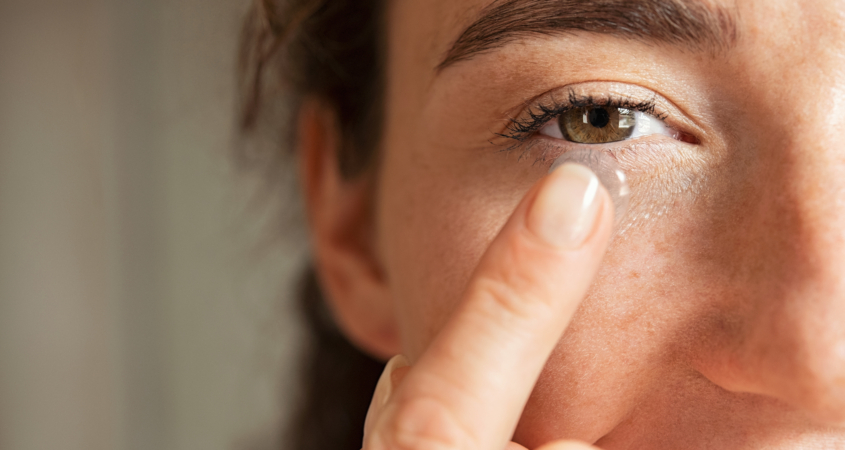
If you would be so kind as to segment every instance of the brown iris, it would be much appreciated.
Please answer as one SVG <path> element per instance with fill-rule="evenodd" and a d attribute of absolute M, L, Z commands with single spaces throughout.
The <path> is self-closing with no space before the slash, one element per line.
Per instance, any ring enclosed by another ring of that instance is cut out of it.
<path fill-rule="evenodd" d="M 564 138 L 573 142 L 589 144 L 596 144 L 614 142 L 624 140 L 632 135 L 636 121 L 634 111 L 623 108 L 601 106 L 576 107 L 560 115 L 558 121 Z"/>

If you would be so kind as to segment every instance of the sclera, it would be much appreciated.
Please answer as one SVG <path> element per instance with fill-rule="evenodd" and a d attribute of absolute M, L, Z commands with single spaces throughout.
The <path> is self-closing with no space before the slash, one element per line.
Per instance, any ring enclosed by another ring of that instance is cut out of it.
<path fill-rule="evenodd" d="M 620 167 L 614 156 L 608 152 L 600 150 L 584 149 L 575 149 L 566 152 L 556 159 L 549 170 L 549 173 L 561 165 L 567 163 L 575 163 L 588 167 L 597 177 L 609 194 L 613 202 L 615 214 L 615 226 L 619 225 L 628 207 L 630 191 L 625 174 Z"/>

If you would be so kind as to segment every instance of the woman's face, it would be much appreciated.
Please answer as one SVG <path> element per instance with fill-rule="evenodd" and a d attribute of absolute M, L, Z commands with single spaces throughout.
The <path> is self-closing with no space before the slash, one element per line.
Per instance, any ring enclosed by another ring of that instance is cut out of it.
<path fill-rule="evenodd" d="M 834 0 L 612 0 L 601 6 L 577 0 L 501 0 L 490 10 L 490 0 L 407 0 L 392 2 L 388 12 L 388 63 L 385 129 L 375 203 L 375 239 L 379 264 L 396 313 L 402 351 L 413 360 L 424 350 L 457 302 L 478 260 L 530 186 L 542 177 L 558 154 L 583 145 L 613 153 L 628 176 L 632 199 L 589 295 L 551 357 L 524 412 L 514 440 L 530 447 L 561 437 L 581 439 L 606 448 L 845 448 L 845 223 L 845 3 Z M 554 132 L 579 121 L 555 118 L 556 113 L 586 106 L 640 110 L 673 130 L 604 144 L 574 144 Z"/>

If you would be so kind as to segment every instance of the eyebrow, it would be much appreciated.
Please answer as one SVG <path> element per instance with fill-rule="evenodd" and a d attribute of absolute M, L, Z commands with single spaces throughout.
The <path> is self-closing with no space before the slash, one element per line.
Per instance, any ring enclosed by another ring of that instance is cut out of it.
<path fill-rule="evenodd" d="M 737 39 L 736 10 L 707 4 L 696 0 L 497 0 L 482 10 L 479 17 L 460 35 L 436 69 L 440 70 L 456 62 L 469 59 L 475 55 L 496 49 L 532 35 L 550 36 L 581 31 L 585 32 L 614 35 L 649 42 L 657 42 L 686 47 L 695 51 L 723 51 L 734 45 Z"/>

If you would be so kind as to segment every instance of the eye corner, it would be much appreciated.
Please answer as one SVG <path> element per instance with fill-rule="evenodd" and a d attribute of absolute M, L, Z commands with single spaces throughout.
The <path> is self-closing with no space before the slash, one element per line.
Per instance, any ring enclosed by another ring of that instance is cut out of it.
<path fill-rule="evenodd" d="M 681 142 L 693 145 L 701 145 L 701 140 L 693 134 L 682 131 L 678 131 L 675 139 Z"/>

